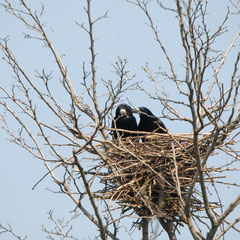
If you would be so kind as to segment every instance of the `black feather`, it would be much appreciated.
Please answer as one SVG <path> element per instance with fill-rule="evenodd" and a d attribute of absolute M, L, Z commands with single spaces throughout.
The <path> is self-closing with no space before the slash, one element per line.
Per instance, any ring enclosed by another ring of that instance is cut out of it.
<path fill-rule="evenodd" d="M 121 104 L 117 107 L 116 112 L 116 114 L 113 121 L 112 122 L 112 128 L 127 130 L 133 131 L 137 131 L 137 123 L 135 118 L 133 115 L 133 110 L 129 105 L 125 104 Z M 117 139 L 118 135 L 121 137 L 138 136 L 137 135 L 136 133 L 131 133 L 120 131 L 112 130 L 113 139 Z"/>
<path fill-rule="evenodd" d="M 140 121 L 138 127 L 138 131 L 152 132 L 161 133 L 166 133 L 167 130 L 166 127 L 163 122 L 152 113 L 148 108 L 144 107 L 139 107 Z"/>

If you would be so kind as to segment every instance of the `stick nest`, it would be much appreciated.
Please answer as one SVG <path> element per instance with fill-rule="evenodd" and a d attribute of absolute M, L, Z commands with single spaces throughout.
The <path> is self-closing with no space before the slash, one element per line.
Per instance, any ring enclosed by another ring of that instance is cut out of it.
<path fill-rule="evenodd" d="M 145 137 L 145 142 L 141 142 L 141 137 L 119 139 L 103 146 L 103 151 L 107 159 L 107 171 L 106 176 L 101 179 L 105 183 L 105 187 L 100 196 L 120 204 L 124 212 L 132 208 L 140 216 L 157 216 L 178 221 L 185 221 L 181 219 L 184 204 L 188 196 L 189 189 L 197 171 L 197 167 L 196 154 L 194 148 L 193 137 L 189 134 L 177 134 L 173 135 L 167 134 L 156 134 Z M 203 134 L 198 141 L 200 158 L 202 160 L 209 149 L 213 139 L 211 134 Z M 192 213 L 203 209 L 203 204 L 201 194 L 194 188 L 190 198 L 190 208 Z M 222 146 L 224 136 L 222 135 L 218 138 L 216 146 Z M 206 167 L 203 171 L 208 171 Z"/>

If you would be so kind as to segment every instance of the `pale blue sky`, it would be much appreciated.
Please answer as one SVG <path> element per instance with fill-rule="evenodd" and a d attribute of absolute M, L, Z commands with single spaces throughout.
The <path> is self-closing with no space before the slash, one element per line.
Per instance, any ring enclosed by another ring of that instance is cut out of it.
<path fill-rule="evenodd" d="M 4 225 L 10 223 L 17 234 L 23 237 L 27 235 L 29 239 L 44 239 L 44 235 L 41 231 L 41 224 L 48 226 L 47 212 L 52 209 L 56 217 L 68 217 L 75 206 L 68 197 L 50 192 L 46 189 L 56 189 L 49 176 L 32 191 L 33 186 L 46 172 L 43 164 L 19 147 L 5 140 L 9 137 L 1 129 L 0 138 L 2 152 L 0 178 L 1 199 L 0 204 L 0 223 Z M 94 17 L 102 15 L 109 9 L 108 18 L 97 23 L 94 30 L 94 34 L 97 39 L 96 43 L 98 79 L 114 79 L 113 69 L 111 65 L 119 57 L 128 59 L 128 68 L 132 74 L 137 73 L 136 81 L 144 80 L 143 85 L 148 90 L 153 89 L 141 67 L 148 62 L 155 72 L 160 65 L 162 69 L 169 69 L 166 61 L 154 38 L 153 34 L 146 23 L 147 19 L 137 7 L 122 0 L 93 0 L 92 8 Z M 85 1 L 70 0 L 66 1 L 60 0 L 44 0 L 45 10 L 42 21 L 46 23 L 46 28 L 51 35 L 56 49 L 60 55 L 65 54 L 63 60 L 67 67 L 72 81 L 77 87 L 82 75 L 82 61 L 89 61 L 89 42 L 87 34 L 75 24 L 75 20 L 81 23 L 87 20 L 83 7 Z M 19 61 L 30 75 L 34 77 L 34 69 L 40 70 L 44 67 L 47 71 L 56 70 L 54 62 L 46 48 L 38 41 L 23 39 L 23 32 L 28 33 L 23 24 L 0 8 L 0 39 L 9 35 L 9 45 Z M 150 10 L 158 27 L 162 39 L 173 61 L 179 75 L 183 74 L 183 68 L 181 64 L 184 58 L 184 52 L 179 37 L 178 25 L 174 13 L 167 13 L 153 6 Z M 146 95 L 134 92 L 130 92 L 123 97 L 123 101 L 129 100 L 136 107 L 144 105 L 150 108 L 157 117 L 161 115 L 161 107 L 159 103 L 149 99 Z M 81 216 L 75 221 L 73 234 L 81 239 L 92 239 L 97 233 L 95 228 L 87 218 Z M 208 18 L 210 26 L 215 27 L 223 18 L 228 1 L 222 0 L 218 1 L 210 1 L 210 6 Z M 238 29 L 239 17 L 231 15 L 232 19 L 229 22 L 229 30 L 226 34 L 216 45 L 223 50 L 227 49 Z M 0 62 L 1 76 L 0 81 L 3 86 L 9 87 L 11 84 L 10 80 L 12 75 L 8 67 L 1 58 Z M 190 127 L 183 123 L 176 128 L 176 124 L 168 120 L 164 122 L 171 132 L 185 132 L 190 131 Z M 229 78 L 233 69 L 231 65 L 231 59 L 235 58 L 239 48 L 230 53 L 229 63 L 221 76 L 223 81 Z M 27 1 L 36 10 L 40 9 L 40 1 Z M 166 81 L 161 85 L 173 95 L 176 93 L 172 92 Z M 188 231 L 184 230 L 178 239 L 187 239 Z M 137 240 L 141 231 L 135 230 L 133 235 Z M 234 189 L 226 194 L 231 199 L 234 194 Z M 127 239 L 127 233 L 122 233 L 118 238 Z M 15 122 L 9 118 L 9 125 L 14 127 Z M 236 239 L 236 232 L 232 232 L 232 239 Z M 0 239 L 8 239 L 3 237 L 0 234 Z"/>

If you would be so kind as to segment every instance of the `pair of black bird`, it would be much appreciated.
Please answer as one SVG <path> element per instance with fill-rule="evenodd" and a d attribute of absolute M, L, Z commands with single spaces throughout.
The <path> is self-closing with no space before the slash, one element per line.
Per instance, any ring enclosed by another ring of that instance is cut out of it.
<path fill-rule="evenodd" d="M 120 131 L 115 130 L 120 129 L 131 131 L 142 131 L 147 132 L 166 133 L 166 128 L 162 121 L 160 119 L 153 115 L 153 114 L 148 108 L 144 107 L 140 107 L 136 110 L 131 108 L 128 104 L 121 104 L 117 107 L 116 112 L 116 114 L 113 121 L 112 122 L 112 128 L 116 129 L 112 132 L 113 134 L 113 139 L 117 139 L 119 134 L 119 137 L 124 137 L 135 136 L 139 135 L 137 133 L 133 133 Z M 133 115 L 133 113 L 138 113 L 140 116 L 140 121 L 138 125 L 137 124 L 136 119 Z"/>

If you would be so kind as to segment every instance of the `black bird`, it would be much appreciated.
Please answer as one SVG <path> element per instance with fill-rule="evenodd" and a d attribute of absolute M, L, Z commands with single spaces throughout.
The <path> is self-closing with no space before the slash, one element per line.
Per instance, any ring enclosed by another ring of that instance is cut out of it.
<path fill-rule="evenodd" d="M 128 105 L 126 104 L 121 104 L 117 107 L 116 112 L 116 114 L 113 121 L 112 122 L 112 128 L 119 129 L 134 131 L 137 131 L 137 123 L 135 118 L 133 115 L 134 110 Z M 112 133 L 113 135 L 113 139 L 117 139 L 118 135 L 121 137 L 138 136 L 137 135 L 136 133 L 132 133 L 119 131 L 113 130 Z"/>
<path fill-rule="evenodd" d="M 138 112 L 140 116 L 140 121 L 138 125 L 138 131 L 152 132 L 161 133 L 166 133 L 167 131 L 166 127 L 163 122 L 152 113 L 148 108 L 144 107 L 139 107 L 138 110 Z"/>

